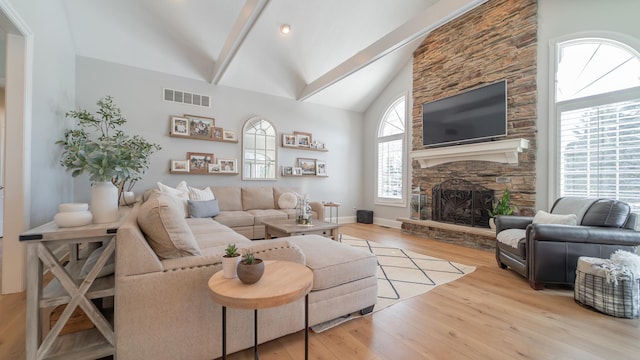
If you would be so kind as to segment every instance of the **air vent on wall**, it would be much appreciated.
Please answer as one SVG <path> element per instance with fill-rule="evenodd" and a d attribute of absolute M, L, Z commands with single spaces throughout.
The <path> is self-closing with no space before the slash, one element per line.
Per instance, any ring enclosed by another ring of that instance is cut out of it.
<path fill-rule="evenodd" d="M 205 107 L 210 107 L 210 96 L 205 95 L 201 95 L 183 91 L 164 88 L 163 91 L 163 100 L 191 105 Z"/>

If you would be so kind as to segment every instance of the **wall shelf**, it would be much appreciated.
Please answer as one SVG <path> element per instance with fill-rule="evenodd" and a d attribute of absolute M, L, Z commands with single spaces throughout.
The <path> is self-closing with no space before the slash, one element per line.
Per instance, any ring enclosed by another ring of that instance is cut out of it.
<path fill-rule="evenodd" d="M 520 139 L 511 139 L 462 145 L 444 147 L 420 150 L 411 152 L 410 157 L 414 160 L 418 160 L 422 169 L 450 162 L 474 160 L 479 161 L 487 161 L 510 164 L 518 164 L 518 154 L 529 147 L 529 140 L 518 138 Z"/>
<path fill-rule="evenodd" d="M 200 140 L 207 141 L 220 142 L 233 143 L 237 143 L 240 141 L 238 140 L 227 140 L 221 139 L 205 138 L 189 137 L 191 136 L 176 135 L 172 133 L 169 133 L 169 136 L 175 138 L 180 138 L 190 140 Z"/>
<path fill-rule="evenodd" d="M 196 172 L 176 171 L 169 171 L 170 174 L 194 175 L 217 175 L 234 176 L 240 174 L 237 172 L 205 172 L 207 173 L 201 172 Z"/>

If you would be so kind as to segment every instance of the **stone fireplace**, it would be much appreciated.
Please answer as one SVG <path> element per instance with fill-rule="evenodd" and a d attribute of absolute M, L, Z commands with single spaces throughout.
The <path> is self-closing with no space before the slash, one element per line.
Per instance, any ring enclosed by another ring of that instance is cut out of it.
<path fill-rule="evenodd" d="M 448 223 L 476 227 L 489 228 L 488 222 L 489 218 L 488 210 L 491 210 L 495 191 L 462 179 L 450 179 L 433 187 L 432 192 L 433 205 L 432 206 L 432 220 Z"/>
<path fill-rule="evenodd" d="M 427 220 L 402 219 L 402 232 L 470 247 L 489 249 L 495 248 L 495 233 L 488 229 L 488 215 L 485 210 L 507 188 L 512 192 L 511 203 L 519 215 L 533 215 L 535 211 L 537 94 L 537 2 L 533 0 L 492 0 L 481 5 L 462 16 L 432 31 L 414 53 L 413 74 L 412 141 L 412 175 L 411 188 L 419 188 L 432 195 L 427 204 L 427 212 L 431 218 Z M 422 144 L 422 104 L 436 100 L 503 79 L 507 79 L 507 136 L 489 142 L 437 148 L 424 148 Z M 461 188 L 450 187 L 452 178 L 457 181 Z"/>

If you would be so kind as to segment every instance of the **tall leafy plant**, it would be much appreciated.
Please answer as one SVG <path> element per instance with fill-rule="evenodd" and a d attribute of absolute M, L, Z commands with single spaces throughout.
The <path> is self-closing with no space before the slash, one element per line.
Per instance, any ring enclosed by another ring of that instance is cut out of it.
<path fill-rule="evenodd" d="M 507 187 L 503 192 L 501 198 L 494 204 L 493 209 L 488 211 L 489 217 L 493 218 L 499 215 L 509 215 L 513 214 L 514 209 L 512 205 L 510 205 L 511 192 Z"/>
<path fill-rule="evenodd" d="M 112 96 L 107 96 L 97 101 L 98 109 L 96 116 L 85 109 L 67 112 L 65 117 L 77 119 L 78 128 L 65 130 L 63 139 L 56 141 L 63 149 L 60 160 L 61 165 L 75 177 L 87 172 L 92 182 L 99 182 L 110 181 L 118 187 L 120 195 L 123 191 L 130 191 L 138 180 L 145 174 L 149 167 L 151 154 L 161 149 L 159 145 L 147 141 L 140 135 L 128 135 L 118 128 L 128 121 L 122 116 L 119 108 L 114 104 Z"/>

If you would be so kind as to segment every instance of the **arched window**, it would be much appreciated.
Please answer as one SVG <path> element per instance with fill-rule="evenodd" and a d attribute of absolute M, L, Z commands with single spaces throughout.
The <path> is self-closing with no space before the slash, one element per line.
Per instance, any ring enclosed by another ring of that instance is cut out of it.
<path fill-rule="evenodd" d="M 635 212 L 640 211 L 640 56 L 634 49 L 622 43 L 606 39 L 580 39 L 560 43 L 557 47 L 557 69 L 555 94 L 558 141 L 558 188 L 560 196 L 584 196 L 613 198 L 628 202 Z"/>
<path fill-rule="evenodd" d="M 394 204 L 400 206 L 406 203 L 405 191 L 404 187 L 405 181 L 405 130 L 406 98 L 403 96 L 395 101 L 386 111 L 379 125 L 377 137 L 377 191 L 376 202 L 380 204 Z"/>

